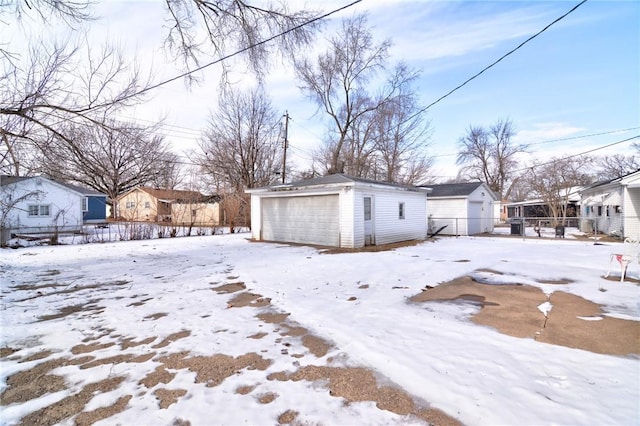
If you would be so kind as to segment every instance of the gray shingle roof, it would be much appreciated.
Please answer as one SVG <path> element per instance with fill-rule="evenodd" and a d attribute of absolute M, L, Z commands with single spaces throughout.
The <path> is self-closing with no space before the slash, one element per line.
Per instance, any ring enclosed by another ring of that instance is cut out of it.
<path fill-rule="evenodd" d="M 414 186 L 373 180 L 350 176 L 343 174 L 333 174 L 325 176 L 309 179 L 294 182 L 284 185 L 284 187 L 295 188 L 345 183 L 363 183 L 388 186 L 415 190 L 419 188 Z"/>
<path fill-rule="evenodd" d="M 480 186 L 484 183 L 481 182 L 473 182 L 469 183 L 461 183 L 443 184 L 427 185 L 426 187 L 433 189 L 429 194 L 429 198 L 438 197 L 442 197 L 465 196 L 469 195 Z"/>

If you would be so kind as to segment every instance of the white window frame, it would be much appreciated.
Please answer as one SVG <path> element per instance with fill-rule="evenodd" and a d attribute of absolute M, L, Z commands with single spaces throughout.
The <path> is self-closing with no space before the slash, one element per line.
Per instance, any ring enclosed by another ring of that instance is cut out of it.
<path fill-rule="evenodd" d="M 87 212 L 88 210 L 88 197 L 83 197 L 82 202 L 82 210 L 83 212 Z"/>
<path fill-rule="evenodd" d="M 50 204 L 29 204 L 28 207 L 28 216 L 31 217 L 50 217 L 51 215 L 51 209 Z M 43 212 L 46 210 L 46 213 Z"/>
<path fill-rule="evenodd" d="M 150 202 L 148 201 L 146 201 L 144 205 L 145 210 L 146 209 L 150 209 Z"/>
<path fill-rule="evenodd" d="M 398 209 L 398 218 L 399 220 L 403 220 L 406 219 L 406 213 L 405 202 L 399 202 Z"/>
<path fill-rule="evenodd" d="M 127 201 L 125 207 L 127 209 L 134 209 L 136 203 L 131 201 Z"/>

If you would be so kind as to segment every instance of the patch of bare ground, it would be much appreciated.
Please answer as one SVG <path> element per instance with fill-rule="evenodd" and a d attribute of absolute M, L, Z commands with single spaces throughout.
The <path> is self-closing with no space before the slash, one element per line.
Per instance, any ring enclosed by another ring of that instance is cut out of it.
<path fill-rule="evenodd" d="M 130 281 L 121 280 L 119 281 L 110 282 L 104 283 L 100 283 L 82 286 L 79 285 L 71 287 L 70 288 L 71 284 L 55 284 L 55 287 L 65 287 L 64 290 L 45 293 L 39 292 L 35 295 L 18 301 L 25 301 L 33 299 L 39 297 L 44 296 L 48 296 L 64 294 L 68 294 L 85 290 L 98 289 L 105 289 L 111 286 L 120 286 L 125 285 L 130 283 Z"/>
<path fill-rule="evenodd" d="M 54 375 L 50 375 L 49 372 L 56 368 L 63 366 L 67 364 L 67 358 L 60 358 L 39 363 L 30 369 L 17 372 L 7 378 L 6 382 L 7 388 L 0 396 L 1 405 L 8 405 L 13 403 L 24 402 L 37 398 L 48 393 L 57 392 L 66 388 L 64 378 Z"/>
<path fill-rule="evenodd" d="M 86 385 L 79 393 L 67 397 L 53 404 L 33 412 L 21 419 L 21 423 L 25 425 L 53 425 L 58 423 L 63 420 L 75 415 L 81 413 L 84 407 L 96 394 L 108 392 L 117 388 L 126 378 L 121 376 L 116 376 L 97 382 Z"/>
<path fill-rule="evenodd" d="M 124 350 L 129 349 L 127 348 L 135 347 L 147 344 L 149 344 L 156 340 L 158 338 L 155 336 L 153 336 L 137 342 L 132 338 L 127 338 L 123 339 L 120 343 L 121 348 Z"/>
<path fill-rule="evenodd" d="M 337 254 L 348 253 L 371 252 L 377 252 L 394 250 L 394 249 L 414 246 L 425 242 L 428 240 L 410 240 L 401 242 L 386 244 L 377 245 L 365 246 L 361 248 L 354 249 L 344 248 L 325 248 L 317 247 L 321 249 L 320 254 Z"/>
<path fill-rule="evenodd" d="M 177 402 L 180 397 L 185 396 L 188 390 L 182 389 L 162 389 L 162 388 L 154 391 L 153 393 L 159 401 L 159 405 L 161 409 L 167 409 L 171 405 Z"/>
<path fill-rule="evenodd" d="M 331 349 L 332 345 L 326 341 L 316 336 L 310 334 L 303 336 L 302 341 L 303 345 L 314 355 L 319 358 L 325 356 L 330 349 Z"/>
<path fill-rule="evenodd" d="M 102 310 L 105 308 L 95 305 L 99 300 L 93 300 L 87 301 L 87 303 L 69 306 L 60 309 L 58 313 L 54 314 L 40 316 L 38 319 L 39 322 L 47 321 L 66 317 L 75 313 L 86 312 L 97 312 Z"/>
<path fill-rule="evenodd" d="M 357 288 L 362 289 L 368 289 L 370 286 L 368 284 L 364 284 L 362 285 L 361 285 Z"/>
<path fill-rule="evenodd" d="M 616 355 L 640 354 L 640 322 L 613 318 L 604 316 L 601 306 L 573 294 L 562 292 L 553 292 L 549 298 L 539 288 L 525 285 L 491 285 L 478 283 L 466 276 L 426 290 L 410 299 L 413 302 L 467 301 L 481 305 L 480 311 L 471 318 L 474 323 L 491 327 L 504 334 L 520 338 L 530 338 L 547 343 L 581 349 L 603 354 Z M 537 307 L 548 300 L 552 306 L 547 318 Z M 603 317 L 599 320 L 586 320 L 581 318 Z"/>
<path fill-rule="evenodd" d="M 44 350 L 31 355 L 21 360 L 20 362 L 29 362 L 38 360 L 46 358 L 50 356 L 53 352 L 49 350 Z"/>
<path fill-rule="evenodd" d="M 0 358 L 5 358 L 9 356 L 18 351 L 20 350 L 18 349 L 7 347 L 3 347 L 1 348 L 0 349 Z"/>
<path fill-rule="evenodd" d="M 274 401 L 278 396 L 278 394 L 270 392 L 268 392 L 258 396 L 258 401 L 262 404 L 268 404 Z"/>
<path fill-rule="evenodd" d="M 154 349 L 157 349 L 162 348 L 167 346 L 171 343 L 177 340 L 188 337 L 191 333 L 189 330 L 182 330 L 182 331 L 175 333 L 171 334 L 164 339 L 159 343 L 151 347 Z"/>
<path fill-rule="evenodd" d="M 282 323 L 285 321 L 290 314 L 287 313 L 264 312 L 266 313 L 261 313 L 256 315 L 257 318 L 264 322 L 273 324 Z"/>
<path fill-rule="evenodd" d="M 107 348 L 116 345 L 112 341 L 107 343 L 99 344 L 100 343 L 86 344 L 88 345 L 80 344 L 75 346 L 71 348 L 71 353 L 75 355 L 84 353 L 88 353 Z"/>
<path fill-rule="evenodd" d="M 311 381 L 327 381 L 330 395 L 343 398 L 349 402 L 373 401 L 379 409 L 386 410 L 401 415 L 411 415 L 426 420 L 425 414 L 430 411 L 416 405 L 412 397 L 401 389 L 389 386 L 380 386 L 377 381 L 372 371 L 364 368 L 350 367 L 306 366 L 293 373 L 281 372 L 273 373 L 268 376 L 268 380 L 274 380 L 285 381 L 289 380 L 298 381 L 302 380 Z M 443 420 L 447 419 L 449 425 L 460 425 L 458 421 L 439 411 Z"/>
<path fill-rule="evenodd" d="M 236 292 L 241 291 L 246 289 L 246 285 L 242 282 L 238 282 L 234 283 L 230 283 L 214 287 L 211 289 L 215 291 L 219 294 L 227 294 Z"/>
<path fill-rule="evenodd" d="M 69 284 L 59 283 L 50 283 L 46 284 L 42 284 L 38 285 L 30 284 L 22 284 L 10 287 L 13 288 L 11 289 L 22 291 L 27 291 L 40 290 L 48 288 L 54 288 L 65 287 Z"/>
<path fill-rule="evenodd" d="M 640 354 L 640 322 L 621 319 L 605 316 L 601 306 L 576 295 L 564 292 L 554 292 L 550 297 L 550 302 L 553 307 L 549 313 L 546 327 L 537 339 L 539 341 L 591 351 L 596 353 L 618 355 Z M 603 317 L 599 320 L 586 320 L 582 318 Z"/>
<path fill-rule="evenodd" d="M 191 424 L 188 420 L 184 420 L 180 418 L 178 418 L 173 421 L 172 426 L 191 426 Z"/>
<path fill-rule="evenodd" d="M 236 388 L 235 393 L 238 394 L 242 395 L 246 395 L 252 392 L 255 388 L 255 386 L 245 385 L 244 385 Z"/>
<path fill-rule="evenodd" d="M 266 306 L 270 304 L 271 299 L 266 298 L 259 294 L 248 292 L 244 292 L 237 295 L 231 299 L 228 303 L 228 307 L 262 307 Z"/>
<path fill-rule="evenodd" d="M 143 319 L 146 320 L 156 320 L 158 319 L 170 315 L 167 313 L 154 313 L 156 314 L 151 314 L 144 317 Z"/>
<path fill-rule="evenodd" d="M 52 269 L 54 270 L 47 270 L 37 275 L 39 276 L 52 276 L 59 275 L 61 272 L 58 270 Z"/>
<path fill-rule="evenodd" d="M 156 369 L 138 382 L 138 384 L 141 384 L 150 389 L 160 383 L 168 384 L 175 377 L 176 373 L 171 372 L 167 371 L 163 364 L 160 366 L 156 367 Z"/>
<path fill-rule="evenodd" d="M 196 373 L 195 383 L 205 383 L 207 387 L 213 387 L 217 386 L 227 378 L 235 374 L 246 368 L 250 370 L 264 370 L 270 366 L 273 361 L 264 359 L 259 355 L 255 353 L 249 353 L 234 358 L 230 356 L 222 354 L 216 354 L 212 356 L 196 356 L 187 358 L 187 352 L 182 352 L 160 357 L 157 361 L 163 363 L 165 368 L 172 369 L 187 369 Z"/>
<path fill-rule="evenodd" d="M 142 363 L 147 361 L 153 358 L 157 354 L 154 352 L 146 354 L 140 355 L 127 354 L 117 355 L 112 357 L 96 359 L 90 362 L 81 365 L 79 369 L 87 369 L 96 367 L 100 365 L 112 364 L 129 363 Z"/>
<path fill-rule="evenodd" d="M 288 410 L 278 416 L 278 424 L 290 424 L 294 422 L 299 414 L 297 411 L 289 410 Z"/>
<path fill-rule="evenodd" d="M 540 279 L 535 281 L 542 284 L 560 285 L 569 284 L 575 281 L 572 280 L 567 278 L 561 278 L 559 279 Z"/>
<path fill-rule="evenodd" d="M 127 307 L 135 307 L 142 306 L 148 301 L 153 300 L 153 298 L 147 298 L 136 302 L 130 303 L 132 304 L 127 305 Z M 135 296 L 131 298 L 134 298 L 138 296 Z"/>
<path fill-rule="evenodd" d="M 608 277 L 602 276 L 601 278 L 608 280 L 606 281 L 616 282 L 620 283 L 620 275 L 609 275 Z M 624 282 L 628 282 L 638 284 L 640 284 L 640 279 L 632 278 L 634 277 L 625 276 Z"/>
<path fill-rule="evenodd" d="M 109 406 L 100 408 L 86 412 L 81 412 L 75 419 L 75 426 L 88 426 L 112 416 L 125 410 L 132 397 L 131 395 L 121 396 L 114 404 Z"/>
<path fill-rule="evenodd" d="M 269 334 L 264 332 L 260 332 L 252 335 L 248 336 L 248 338 L 255 339 L 261 339 L 267 336 Z"/>
<path fill-rule="evenodd" d="M 286 336 L 285 335 L 297 337 L 303 336 L 309 334 L 308 330 L 306 328 L 298 326 L 290 326 L 285 324 L 281 324 L 287 329 L 280 334 L 284 336 Z"/>

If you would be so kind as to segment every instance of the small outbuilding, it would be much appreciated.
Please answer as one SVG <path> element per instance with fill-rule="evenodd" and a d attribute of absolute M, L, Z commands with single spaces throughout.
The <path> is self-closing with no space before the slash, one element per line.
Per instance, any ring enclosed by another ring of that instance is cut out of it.
<path fill-rule="evenodd" d="M 434 232 L 445 226 L 439 234 L 445 235 L 470 235 L 493 232 L 495 220 L 494 215 L 494 205 L 497 201 L 497 197 L 484 182 L 473 182 L 471 183 L 458 183 L 429 185 L 430 190 L 428 203 L 429 215 L 429 231 Z"/>
<path fill-rule="evenodd" d="M 251 197 L 251 223 L 252 239 L 261 241 L 287 242 L 349 248 L 358 248 L 368 245 L 377 245 L 426 238 L 427 233 L 426 212 L 427 205 L 426 200 L 428 189 L 380 182 L 337 174 L 286 184 L 247 190 Z"/>

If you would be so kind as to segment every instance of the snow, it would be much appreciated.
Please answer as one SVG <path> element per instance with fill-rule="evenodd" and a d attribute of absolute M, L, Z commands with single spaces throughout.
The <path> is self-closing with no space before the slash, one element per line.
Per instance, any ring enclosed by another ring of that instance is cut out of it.
<path fill-rule="evenodd" d="M 119 375 L 128 377 L 117 390 L 95 394 L 84 411 L 112 405 L 121 395 L 134 395 L 126 409 L 98 424 L 170 424 L 179 418 L 195 424 L 276 424 L 278 416 L 290 408 L 300 413 L 297 420 L 304 424 L 421 424 L 418 420 L 381 410 L 369 401 L 345 404 L 341 398 L 330 396 L 324 383 L 264 380 L 269 373 L 294 370 L 304 365 L 326 365 L 330 357 L 345 365 L 372 368 L 382 382 L 395 384 L 417 398 L 468 424 L 637 424 L 640 413 L 640 358 L 611 356 L 508 336 L 468 320 L 481 306 L 468 303 L 406 303 L 426 286 L 435 286 L 470 273 L 491 284 L 525 284 L 539 287 L 543 292 L 566 291 L 602 305 L 605 315 L 640 321 L 639 285 L 602 279 L 609 265 L 609 255 L 619 244 L 595 245 L 591 241 L 492 237 L 444 238 L 390 251 L 325 255 L 310 247 L 248 242 L 248 233 L 163 239 L 2 249 L 0 264 L 2 314 L 0 320 L 0 346 L 20 349 L 21 358 L 49 349 L 55 353 L 43 360 L 20 362 L 9 357 L 2 360 L 0 391 L 6 390 L 9 375 L 49 359 L 72 356 L 71 349 L 87 337 L 101 336 L 97 343 L 117 343 L 117 335 L 138 342 L 156 335 L 154 343 L 123 349 L 117 344 L 90 353 L 98 358 L 155 351 L 160 355 L 188 351 L 190 356 L 223 354 L 235 357 L 253 352 L 273 361 L 266 371 L 245 369 L 212 388 L 195 382 L 196 373 L 186 369 L 172 370 L 176 375 L 170 382 L 156 387 L 188 390 L 188 395 L 162 410 L 155 396 L 139 382 L 160 364 L 154 359 L 136 363 L 105 364 L 83 370 L 71 365 L 57 368 L 51 373 L 65 377 L 68 395 L 78 392 L 84 385 Z M 235 294 L 219 294 L 211 289 L 217 285 L 243 281 L 249 290 L 271 299 L 271 311 L 290 313 L 289 319 L 333 344 L 327 356 L 316 358 L 295 337 L 279 335 L 278 325 L 259 321 L 254 316 L 268 308 L 229 308 L 227 302 Z M 2 424 L 15 424 L 26 414 L 63 398 L 65 392 L 56 392 L 28 402 L 2 406 Z M 91 308 L 58 319 L 35 321 L 74 304 Z M 191 333 L 163 348 L 150 349 L 168 336 L 186 329 Z M 270 404 L 261 404 L 256 399 L 267 391 L 278 395 Z M 39 286 L 49 283 L 61 286 L 17 291 L 16 285 Z M 236 393 L 237 387 L 256 386 L 247 396 Z M 638 279 L 640 271 L 632 264 L 627 276 Z M 299 358 L 282 356 L 283 342 L 289 353 L 305 355 Z M 269 333 L 264 339 L 246 338 L 258 332 Z M 552 305 L 545 303 L 538 307 L 547 316 Z M 568 284 L 547 284 L 539 282 L 562 281 Z"/>

